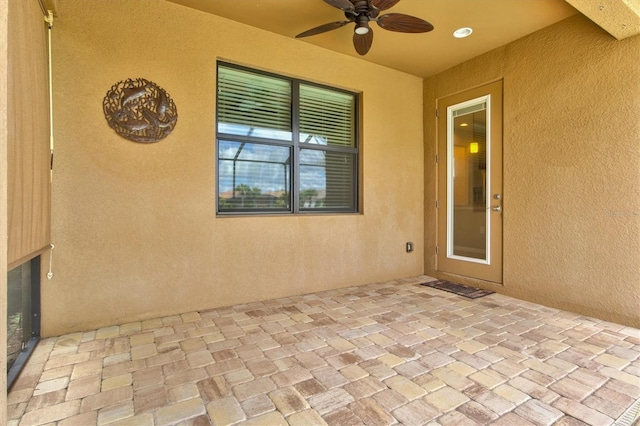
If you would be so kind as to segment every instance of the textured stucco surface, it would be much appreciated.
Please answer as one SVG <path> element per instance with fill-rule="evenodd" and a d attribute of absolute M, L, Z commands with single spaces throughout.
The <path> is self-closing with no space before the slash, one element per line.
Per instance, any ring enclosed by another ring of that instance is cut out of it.
<path fill-rule="evenodd" d="M 8 58 L 8 0 L 0 0 L 0 288 L 7 289 L 7 207 L 7 104 L 8 66 L 7 62 Z M 0 366 L 1 370 L 0 375 L 0 424 L 6 424 L 7 410 L 7 395 L 6 391 L 7 379 L 6 361 L 7 351 L 7 337 L 6 333 L 7 325 L 7 313 L 6 309 L 7 297 L 7 291 L 0 291 Z"/>
<path fill-rule="evenodd" d="M 425 198 L 427 207 L 436 197 L 436 172 L 432 160 L 436 152 L 435 119 L 430 113 L 436 105 L 436 99 L 501 78 L 504 82 L 504 286 L 493 286 L 496 291 L 555 307 L 640 327 L 640 84 L 640 36 L 617 41 L 582 15 L 577 15 L 425 80 Z M 427 208 L 425 212 L 425 269 L 426 274 L 436 274 L 436 265 L 431 249 L 435 246 L 436 220 L 434 209 Z"/>
<path fill-rule="evenodd" d="M 423 273 L 423 154 L 422 79 L 411 76 L 160 0 L 66 0 L 61 3 L 54 36 L 54 90 L 56 137 L 56 157 L 52 198 L 52 237 L 54 245 L 54 279 L 43 284 L 43 335 L 53 335 L 158 316 L 415 275 Z M 224 218 L 215 217 L 215 63 L 218 58 L 249 66 L 362 92 L 364 118 L 362 129 L 363 214 L 352 215 Z M 138 77 L 148 78 L 165 89 L 176 103 L 179 116 L 177 126 L 168 138 L 156 144 L 137 144 L 118 137 L 108 126 L 102 114 L 102 99 L 109 88 L 118 81 Z M 407 255 L 404 242 L 413 241 L 417 250 Z"/>

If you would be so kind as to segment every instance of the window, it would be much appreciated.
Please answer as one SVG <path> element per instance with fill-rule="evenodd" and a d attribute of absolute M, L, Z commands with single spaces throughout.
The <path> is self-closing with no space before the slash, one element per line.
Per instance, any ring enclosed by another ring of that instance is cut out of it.
<path fill-rule="evenodd" d="M 7 282 L 7 389 L 12 386 L 35 348 L 40 336 L 40 256 L 31 260 L 8 271 Z"/>
<path fill-rule="evenodd" d="M 218 62 L 217 113 L 217 190 L 219 214 L 339 212 L 357 213 L 358 163 L 358 95 L 350 92 Z"/>

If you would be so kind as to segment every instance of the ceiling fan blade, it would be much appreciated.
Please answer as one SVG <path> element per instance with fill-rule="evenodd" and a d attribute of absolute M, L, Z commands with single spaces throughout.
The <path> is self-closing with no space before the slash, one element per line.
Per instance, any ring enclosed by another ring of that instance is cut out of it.
<path fill-rule="evenodd" d="M 325 2 L 326 3 L 332 6 L 342 10 L 345 11 L 350 11 L 354 10 L 354 5 L 348 0 L 324 0 Z"/>
<path fill-rule="evenodd" d="M 318 26 L 303 32 L 295 36 L 297 38 L 312 36 L 339 28 L 351 22 L 352 21 L 337 21 L 339 22 L 334 22 Z"/>
<path fill-rule="evenodd" d="M 434 29 L 433 25 L 426 21 L 416 17 L 398 13 L 391 13 L 380 16 L 377 20 L 378 25 L 384 29 L 392 31 L 408 33 L 421 33 L 430 31 Z"/>
<path fill-rule="evenodd" d="M 373 39 L 373 31 L 370 29 L 368 33 L 361 35 L 354 32 L 353 41 L 355 49 L 359 55 L 366 55 L 370 49 L 372 45 Z"/>
<path fill-rule="evenodd" d="M 388 9 L 396 5 L 400 0 L 371 0 L 370 4 L 375 8 L 381 11 Z"/>

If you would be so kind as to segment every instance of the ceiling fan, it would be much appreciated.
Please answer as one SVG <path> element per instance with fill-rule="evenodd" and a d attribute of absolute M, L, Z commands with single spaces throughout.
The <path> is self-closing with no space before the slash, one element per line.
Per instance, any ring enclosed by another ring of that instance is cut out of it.
<path fill-rule="evenodd" d="M 347 20 L 328 23 L 310 29 L 297 35 L 296 38 L 300 38 L 315 35 L 342 27 L 352 22 L 356 24 L 353 39 L 355 50 L 361 55 L 366 55 L 370 49 L 373 41 L 373 32 L 369 25 L 371 21 L 376 22 L 381 28 L 392 31 L 408 33 L 419 33 L 428 32 L 434 29 L 433 25 L 422 19 L 413 16 L 397 13 L 391 13 L 380 15 L 381 11 L 387 10 L 397 4 L 401 0 L 324 0 L 324 2 L 343 11 Z"/>

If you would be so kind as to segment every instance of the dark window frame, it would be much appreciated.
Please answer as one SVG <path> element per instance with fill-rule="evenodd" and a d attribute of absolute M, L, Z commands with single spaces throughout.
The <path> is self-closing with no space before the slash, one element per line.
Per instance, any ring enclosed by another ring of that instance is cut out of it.
<path fill-rule="evenodd" d="M 219 78 L 216 79 L 216 143 L 215 150 L 216 172 L 216 211 L 218 216 L 277 215 L 360 214 L 360 154 L 360 94 L 347 90 L 304 80 L 285 76 L 227 62 L 217 61 L 217 76 L 221 67 L 238 70 L 286 81 L 291 85 L 291 140 L 272 139 L 268 138 L 219 132 Z M 290 151 L 289 162 L 289 176 L 290 206 L 281 209 L 273 208 L 227 208 L 220 210 L 220 168 L 221 161 L 229 160 L 220 158 L 220 142 L 264 145 L 269 146 L 288 147 Z M 350 147 L 334 145 L 323 145 L 300 142 L 300 85 L 320 88 L 353 96 L 353 130 L 354 146 Z M 301 150 L 311 150 L 348 155 L 353 157 L 353 167 L 351 173 L 351 206 L 343 208 L 313 208 L 301 206 L 300 187 L 301 175 L 300 155 Z"/>

